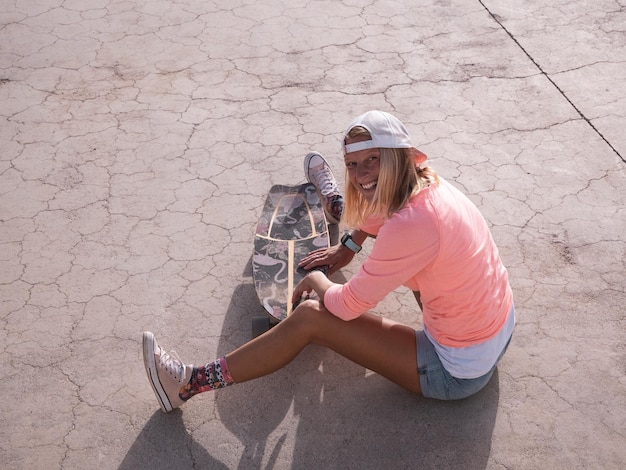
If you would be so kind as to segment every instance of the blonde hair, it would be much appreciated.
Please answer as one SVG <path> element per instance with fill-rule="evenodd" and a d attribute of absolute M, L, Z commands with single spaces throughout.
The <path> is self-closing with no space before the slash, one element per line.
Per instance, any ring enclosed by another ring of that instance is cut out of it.
<path fill-rule="evenodd" d="M 417 167 L 409 149 L 402 149 L 380 148 L 380 166 L 378 182 L 373 200 L 369 203 L 357 188 L 350 183 L 347 170 L 345 176 L 346 186 L 345 203 L 341 221 L 343 225 L 353 228 L 362 224 L 371 216 L 383 218 L 387 218 L 404 207 L 410 198 L 424 188 L 439 182 L 439 178 L 435 170 L 429 167 L 421 168 Z M 367 130 L 358 126 L 350 130 L 346 138 L 353 138 L 364 135 L 371 137 Z"/>

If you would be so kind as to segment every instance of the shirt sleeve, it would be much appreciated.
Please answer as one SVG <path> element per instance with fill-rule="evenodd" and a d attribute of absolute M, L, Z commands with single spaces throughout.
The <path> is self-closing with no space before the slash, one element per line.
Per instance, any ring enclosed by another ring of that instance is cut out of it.
<path fill-rule="evenodd" d="M 355 275 L 345 285 L 334 285 L 325 293 L 324 302 L 330 312 L 345 320 L 352 320 L 373 308 L 390 292 L 407 282 L 419 272 L 429 267 L 437 257 L 439 249 L 439 233 L 436 220 L 430 211 L 424 211 L 409 205 L 386 221 L 380 229 L 371 253 Z"/>

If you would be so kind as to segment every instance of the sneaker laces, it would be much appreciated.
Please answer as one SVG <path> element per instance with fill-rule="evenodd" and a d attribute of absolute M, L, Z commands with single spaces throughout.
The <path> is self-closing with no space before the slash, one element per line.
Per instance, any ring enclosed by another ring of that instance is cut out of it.
<path fill-rule="evenodd" d="M 185 383 L 186 373 L 186 368 L 183 362 L 175 351 L 171 351 L 167 354 L 163 349 L 160 358 L 160 364 L 161 368 L 165 370 L 169 375 L 183 385 Z"/>
<path fill-rule="evenodd" d="M 334 178 L 332 174 L 324 163 L 316 171 L 312 172 L 312 178 L 315 182 L 323 196 L 328 196 L 338 192 L 338 187 Z"/>

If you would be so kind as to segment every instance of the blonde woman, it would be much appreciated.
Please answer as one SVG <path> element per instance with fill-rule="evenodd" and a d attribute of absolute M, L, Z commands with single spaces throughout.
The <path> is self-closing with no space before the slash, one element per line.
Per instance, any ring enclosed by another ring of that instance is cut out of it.
<path fill-rule="evenodd" d="M 363 260 L 356 274 L 344 284 L 336 284 L 319 270 L 312 270 L 295 289 L 293 302 L 314 290 L 319 300 L 303 300 L 289 317 L 266 333 L 223 357 L 202 366 L 186 365 L 174 353 L 168 354 L 157 343 L 152 333 L 146 331 L 143 338 L 144 360 L 149 380 L 163 411 L 170 412 L 198 393 L 267 375 L 285 366 L 309 344 L 324 346 L 417 394 L 443 400 L 461 399 L 476 393 L 488 383 L 511 338 L 515 323 L 513 298 L 507 274 L 485 220 L 472 202 L 425 164 L 426 156 L 415 148 L 405 127 L 393 114 L 371 110 L 352 121 L 344 134 L 342 145 L 346 174 L 346 192 L 342 210 L 336 206 L 340 196 L 330 167 L 321 155 L 312 152 L 305 158 L 305 171 L 327 202 L 328 216 L 341 217 L 342 225 L 354 228 L 343 236 L 340 244 L 310 253 L 300 264 L 306 269 L 329 264 L 331 274 L 350 262 L 368 237 L 375 238 L 370 255 Z M 386 295 L 401 285 L 410 287 L 423 314 L 423 330 L 370 313 Z"/>

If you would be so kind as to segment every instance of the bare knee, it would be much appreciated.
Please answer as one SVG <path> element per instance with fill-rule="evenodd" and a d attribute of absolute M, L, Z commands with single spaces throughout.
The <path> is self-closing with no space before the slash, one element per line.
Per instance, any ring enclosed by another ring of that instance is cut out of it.
<path fill-rule="evenodd" d="M 297 307 L 283 323 L 288 324 L 293 328 L 297 330 L 297 333 L 305 336 L 310 343 L 314 342 L 323 328 L 321 324 L 326 320 L 328 315 L 332 315 L 323 307 L 319 301 L 310 299 L 300 303 Z"/>

